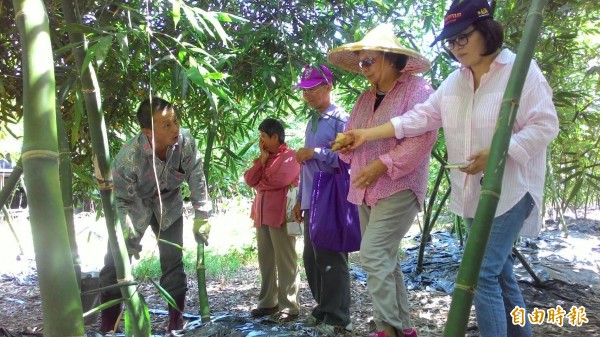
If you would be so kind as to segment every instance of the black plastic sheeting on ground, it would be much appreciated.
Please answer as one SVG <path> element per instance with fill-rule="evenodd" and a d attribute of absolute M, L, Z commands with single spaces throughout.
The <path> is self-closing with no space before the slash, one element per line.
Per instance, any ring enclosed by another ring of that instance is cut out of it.
<path fill-rule="evenodd" d="M 417 266 L 419 250 L 418 244 L 405 250 L 406 255 L 402 265 L 402 270 L 405 276 L 406 285 L 408 290 L 423 290 L 444 292 L 450 294 L 454 288 L 454 283 L 458 270 L 463 252 L 463 247 L 460 247 L 460 243 L 452 233 L 445 231 L 431 233 L 429 241 L 426 246 L 423 261 L 423 272 L 417 273 Z M 420 242 L 421 235 L 415 236 L 415 241 Z"/>
<path fill-rule="evenodd" d="M 600 294 L 600 276 L 597 272 L 600 255 L 600 241 L 597 236 L 600 231 L 600 222 L 594 221 L 588 221 L 588 223 L 570 227 L 569 235 L 565 236 L 555 225 L 549 224 L 539 237 L 534 239 L 524 239 L 515 246 L 543 284 L 553 280 L 557 280 L 569 284 L 576 284 L 590 287 L 593 292 Z M 417 273 L 417 265 L 419 249 L 419 245 L 412 246 L 405 249 L 405 256 L 402 263 L 402 270 L 405 276 L 406 285 L 409 290 L 416 290 L 439 291 L 451 294 L 454 288 L 454 282 L 457 274 L 464 249 L 454 234 L 447 231 L 432 232 L 429 241 L 426 246 L 423 261 L 423 269 L 422 273 Z M 515 274 L 519 282 L 535 283 L 533 277 L 515 257 Z M 420 242 L 421 234 L 414 237 L 415 242 Z M 362 271 L 358 269 L 353 271 L 353 275 L 359 275 Z"/>

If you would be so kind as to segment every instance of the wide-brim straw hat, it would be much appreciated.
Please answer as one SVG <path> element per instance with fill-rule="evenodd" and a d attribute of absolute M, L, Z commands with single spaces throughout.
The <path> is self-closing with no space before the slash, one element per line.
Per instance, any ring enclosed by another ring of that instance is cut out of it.
<path fill-rule="evenodd" d="M 402 71 L 413 74 L 423 73 L 431 67 L 430 62 L 418 52 L 402 45 L 394 34 L 392 26 L 388 24 L 381 24 L 376 27 L 367 33 L 361 41 L 346 44 L 329 51 L 327 58 L 329 63 L 352 72 L 360 73 L 361 70 L 358 64 L 360 60 L 357 51 L 364 50 L 382 51 L 388 53 L 403 54 L 409 56 L 406 66 Z"/>

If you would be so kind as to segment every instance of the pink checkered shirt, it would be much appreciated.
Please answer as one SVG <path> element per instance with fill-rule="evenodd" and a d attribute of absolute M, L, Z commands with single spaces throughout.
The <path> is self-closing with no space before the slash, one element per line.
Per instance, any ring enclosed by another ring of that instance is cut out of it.
<path fill-rule="evenodd" d="M 365 204 L 369 206 L 375 205 L 377 201 L 404 190 L 410 190 L 414 192 L 421 208 L 426 193 L 430 152 L 436 140 L 437 131 L 430 131 L 420 136 L 399 140 L 391 138 L 368 142 L 351 153 L 344 155 L 340 154 L 340 158 L 351 165 L 351 179 L 366 166 L 378 158 L 387 166 L 388 170 L 366 189 L 358 189 L 351 185 L 348 197 L 349 201 L 358 205 Z M 346 125 L 346 130 L 373 127 L 386 123 L 393 117 L 400 116 L 412 108 L 415 104 L 424 102 L 433 91 L 432 87 L 421 77 L 403 73 L 397 81 L 395 85 L 386 95 L 376 111 L 374 107 L 377 92 L 372 88 L 364 92 L 359 96 Z"/>

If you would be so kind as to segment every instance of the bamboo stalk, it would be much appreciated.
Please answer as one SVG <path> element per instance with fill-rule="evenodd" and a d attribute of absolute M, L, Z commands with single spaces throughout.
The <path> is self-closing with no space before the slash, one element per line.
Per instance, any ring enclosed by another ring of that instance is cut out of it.
<path fill-rule="evenodd" d="M 22 161 L 23 160 L 19 159 L 16 165 L 12 169 L 12 171 L 7 180 L 5 180 L 3 188 L 0 191 L 0 208 L 5 206 L 6 202 L 10 196 L 19 180 L 23 172 Z"/>
<path fill-rule="evenodd" d="M 78 247 L 76 239 L 76 234 L 73 213 L 72 170 L 71 167 L 71 154 L 64 128 L 64 124 L 59 110 L 57 109 L 56 119 L 57 125 L 57 131 L 59 150 L 59 168 L 61 192 L 63 203 L 63 213 L 64 211 L 71 251 L 73 267 L 74 268 L 79 289 L 81 289 L 81 260 L 78 251 Z"/>
<path fill-rule="evenodd" d="M 24 255 L 24 251 L 23 250 L 19 239 L 12 225 L 12 223 L 11 216 L 6 207 L 7 206 L 2 206 L 2 211 L 5 217 L 7 223 L 18 245 L 18 247 L 20 251 L 20 255 Z"/>
<path fill-rule="evenodd" d="M 487 166 L 483 174 L 490 179 L 484 179 L 480 198 L 469 237 L 466 244 L 464 253 L 458 273 L 447 322 L 444 331 L 444 337 L 464 337 L 468 322 L 477 282 L 492 223 L 494 218 L 501 192 L 502 179 L 506 162 L 505 160 L 514 122 L 518 108 L 521 94 L 531 61 L 541 25 L 544 7 L 547 0 L 534 0 L 530 7 L 524 34 L 518 49 L 515 63 L 511 72 L 501 106 L 496 129 L 492 141 Z"/>
<path fill-rule="evenodd" d="M 123 235 L 116 213 L 116 204 L 113 189 L 113 181 L 109 166 L 110 158 L 108 140 L 101 103 L 100 89 L 93 66 L 91 62 L 80 75 L 90 130 L 94 159 L 95 176 L 98 183 L 104 212 L 111 250 L 118 280 L 120 284 L 127 284 L 133 281 L 130 264 L 129 256 L 127 252 Z M 127 299 L 126 304 L 128 309 L 125 316 L 126 326 L 126 332 L 138 336 L 150 336 L 151 328 L 148 309 L 141 295 L 135 286 L 122 286 L 121 290 L 122 296 Z M 82 69 L 83 62 L 87 45 L 85 38 L 82 33 L 69 32 L 69 40 L 79 46 L 73 49 L 77 69 Z M 79 23 L 74 11 L 73 0 L 61 0 L 66 23 Z"/>
<path fill-rule="evenodd" d="M 199 312 L 203 323 L 210 321 L 210 310 L 206 286 L 206 279 L 205 275 L 206 269 L 205 265 L 204 244 L 202 241 L 197 244 L 197 267 L 196 269 L 198 286 L 199 306 Z"/>
<path fill-rule="evenodd" d="M 54 69 L 48 19 L 43 1 L 39 0 L 14 0 L 15 16 L 19 32 L 22 51 L 23 79 L 23 110 L 24 142 L 21 156 L 28 195 L 29 211 L 43 311 L 44 337 L 84 336 L 83 313 L 75 273 L 72 267 L 72 261 L 59 183 L 58 158 L 58 142 L 56 138 L 55 84 Z"/>
<path fill-rule="evenodd" d="M 441 161 L 440 166 L 434 185 L 424 212 L 424 223 L 420 242 L 417 265 L 416 269 L 418 274 L 423 271 L 423 262 L 425 250 L 425 247 L 429 239 L 429 237 L 434 221 L 432 221 L 434 203 L 438 193 L 440 185 L 444 175 L 444 167 Z"/>

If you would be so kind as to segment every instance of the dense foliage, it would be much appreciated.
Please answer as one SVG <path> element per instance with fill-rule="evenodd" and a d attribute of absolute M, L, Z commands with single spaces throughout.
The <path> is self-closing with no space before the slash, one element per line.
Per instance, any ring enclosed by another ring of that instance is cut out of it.
<path fill-rule="evenodd" d="M 233 1 L 76 1 L 81 24 L 66 25 L 59 0 L 46 2 L 49 17 L 56 67 L 58 102 L 68 133 L 73 160 L 75 193 L 78 197 L 93 195 L 96 188 L 92 174 L 92 150 L 81 88 L 67 32 L 82 31 L 89 42 L 85 64 L 92 62 L 97 69 L 111 153 L 118 151 L 122 142 L 137 130 L 134 112 L 139 102 L 151 93 L 176 102 L 184 126 L 192 130 L 204 151 L 205 167 L 214 197 L 237 191 L 240 171 L 244 170 L 255 151 L 256 127 L 265 116 L 277 116 L 290 122 L 290 135 L 296 139 L 309 113 L 292 87 L 305 63 L 325 62 L 328 49 L 359 39 L 369 29 L 381 22 L 393 22 L 403 42 L 427 55 L 434 67 L 424 76 L 436 86 L 456 67 L 439 46 L 428 47 L 440 28 L 443 14 L 448 5 L 446 0 L 424 1 L 355 0 L 351 1 L 265 0 Z M 552 149 L 551 164 L 555 189 L 549 196 L 560 207 L 576 207 L 597 202 L 600 191 L 598 128 L 599 40 L 600 4 L 579 0 L 566 2 L 551 0 L 546 8 L 543 31 L 534 56 L 553 88 L 561 122 L 561 132 Z M 3 0 L 0 4 L 0 14 L 4 19 L 0 24 L 0 135 L 7 137 L 22 117 L 22 85 L 19 47 L 13 9 L 9 2 Z M 515 51 L 522 33 L 528 1 L 508 0 L 496 3 L 496 16 L 506 27 L 506 45 Z M 337 80 L 336 100 L 350 111 L 357 94 L 367 86 L 360 76 L 333 69 Z M 441 142 L 437 150 L 444 152 Z"/>

